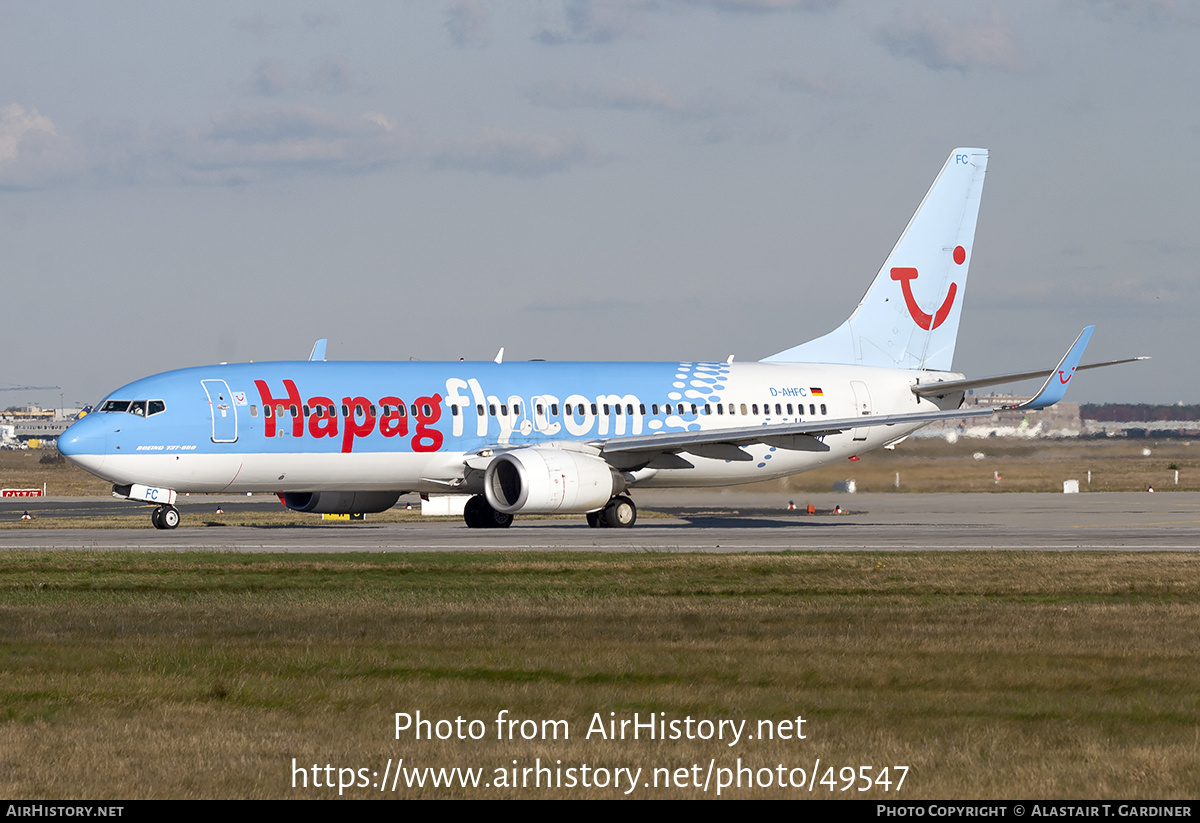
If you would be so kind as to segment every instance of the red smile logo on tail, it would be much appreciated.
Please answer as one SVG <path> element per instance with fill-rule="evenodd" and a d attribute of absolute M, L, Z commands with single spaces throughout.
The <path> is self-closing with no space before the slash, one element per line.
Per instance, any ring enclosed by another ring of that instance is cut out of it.
<path fill-rule="evenodd" d="M 943 302 L 933 315 L 924 312 L 917 303 L 912 291 L 911 281 L 918 277 L 918 269 L 909 267 L 897 267 L 891 269 L 891 279 L 900 282 L 902 290 L 910 315 L 919 327 L 926 330 L 936 329 L 944 322 L 951 310 L 957 291 L 957 284 L 952 282 Z M 966 259 L 965 249 L 961 246 L 954 248 L 953 257 L 956 264 L 961 265 Z"/>

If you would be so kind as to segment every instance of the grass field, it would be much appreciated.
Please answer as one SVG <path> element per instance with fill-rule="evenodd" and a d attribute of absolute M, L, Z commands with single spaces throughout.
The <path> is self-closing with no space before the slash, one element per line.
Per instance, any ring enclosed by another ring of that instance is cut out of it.
<path fill-rule="evenodd" d="M 915 798 L 1193 798 L 1200 794 L 1200 557 L 1189 554 L 997 553 L 694 555 L 491 554 L 315 556 L 6 553 L 0 573 L 0 794 L 11 798 L 328 797 L 338 789 L 293 789 L 293 757 L 312 781 L 311 766 L 362 769 L 382 775 L 388 758 L 404 758 L 406 767 L 467 767 L 513 769 L 561 761 L 560 767 L 643 768 L 634 797 L 712 797 L 716 788 L 644 788 L 656 769 L 761 767 L 834 768 L 838 789 L 842 767 L 892 767 L 893 789 L 831 796 Z M 804 741 L 607 741 L 583 738 L 596 712 L 605 720 L 663 711 L 666 719 L 806 721 Z M 420 710 L 426 719 L 480 719 L 488 733 L 479 741 L 395 739 L 394 714 Z M 397 790 L 404 797 L 621 797 L 621 788 L 432 789 Z M 569 721 L 570 739 L 500 741 L 493 724 L 501 709 L 517 719 Z M 728 797 L 829 797 L 819 781 L 813 792 L 791 788 L 728 789 Z M 354 787 L 347 796 L 379 797 L 377 789 Z M 899 793 L 896 766 L 910 767 Z"/>

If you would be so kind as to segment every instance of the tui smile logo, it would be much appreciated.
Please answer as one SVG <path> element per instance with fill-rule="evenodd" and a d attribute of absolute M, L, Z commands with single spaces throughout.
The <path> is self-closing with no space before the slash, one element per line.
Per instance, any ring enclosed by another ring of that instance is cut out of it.
<path fill-rule="evenodd" d="M 952 282 L 943 302 L 933 315 L 927 313 L 919 306 L 913 293 L 911 281 L 918 277 L 918 269 L 910 267 L 896 267 L 891 269 L 891 279 L 900 282 L 902 291 L 910 315 L 918 326 L 925 330 L 937 329 L 945 320 L 951 311 L 957 291 L 957 284 Z M 957 246 L 952 253 L 955 264 L 962 265 L 966 259 L 965 249 L 961 246 Z"/>

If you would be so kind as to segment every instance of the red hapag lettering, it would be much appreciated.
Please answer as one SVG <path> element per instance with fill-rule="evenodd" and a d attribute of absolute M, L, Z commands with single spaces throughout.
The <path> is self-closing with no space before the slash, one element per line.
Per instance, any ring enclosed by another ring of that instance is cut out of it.
<path fill-rule="evenodd" d="M 349 413 L 345 420 L 341 453 L 351 453 L 354 437 L 366 437 L 374 430 L 375 418 L 370 411 L 370 403 L 365 397 L 344 397 L 343 402 L 348 408 Z M 361 412 L 362 422 L 358 420 Z"/>
<path fill-rule="evenodd" d="M 292 406 L 297 407 L 298 412 L 301 404 L 300 394 L 293 380 L 285 379 L 283 383 L 287 396 L 286 400 L 273 398 L 265 382 L 261 380 L 254 381 L 264 407 L 264 435 L 269 438 L 276 436 L 276 421 L 282 410 Z M 298 414 L 292 420 L 292 435 L 299 438 L 303 435 L 304 425 L 302 416 Z M 273 407 L 271 416 L 266 416 L 266 409 L 269 405 Z"/>

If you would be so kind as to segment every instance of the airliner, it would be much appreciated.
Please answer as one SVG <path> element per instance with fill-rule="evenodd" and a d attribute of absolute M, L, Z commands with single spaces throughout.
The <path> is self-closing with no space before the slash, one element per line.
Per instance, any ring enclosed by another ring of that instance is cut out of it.
<path fill-rule="evenodd" d="M 59 449 L 70 461 L 112 483 L 114 496 L 156 504 L 150 520 L 157 529 L 175 529 L 181 518 L 175 502 L 180 493 L 274 492 L 292 510 L 316 513 L 372 513 L 390 509 L 404 493 L 468 495 L 463 518 L 470 528 L 504 528 L 519 514 L 579 513 L 591 527 L 630 528 L 638 515 L 631 493 L 641 488 L 726 486 L 784 477 L 896 444 L 930 421 L 989 415 L 1006 408 L 1040 409 L 1061 400 L 1076 371 L 1129 360 L 1079 366 L 1094 327 L 1085 327 L 1054 369 L 970 379 L 951 370 L 988 155 L 984 148 L 955 148 L 858 306 L 847 320 L 828 334 L 754 362 L 506 362 L 502 354 L 483 362 L 327 362 L 325 340 L 318 341 L 307 361 L 228 364 L 180 369 L 134 381 L 112 393 L 59 437 Z M 966 390 L 1039 377 L 1046 378 L 1036 395 L 1022 404 L 961 410 Z"/>

